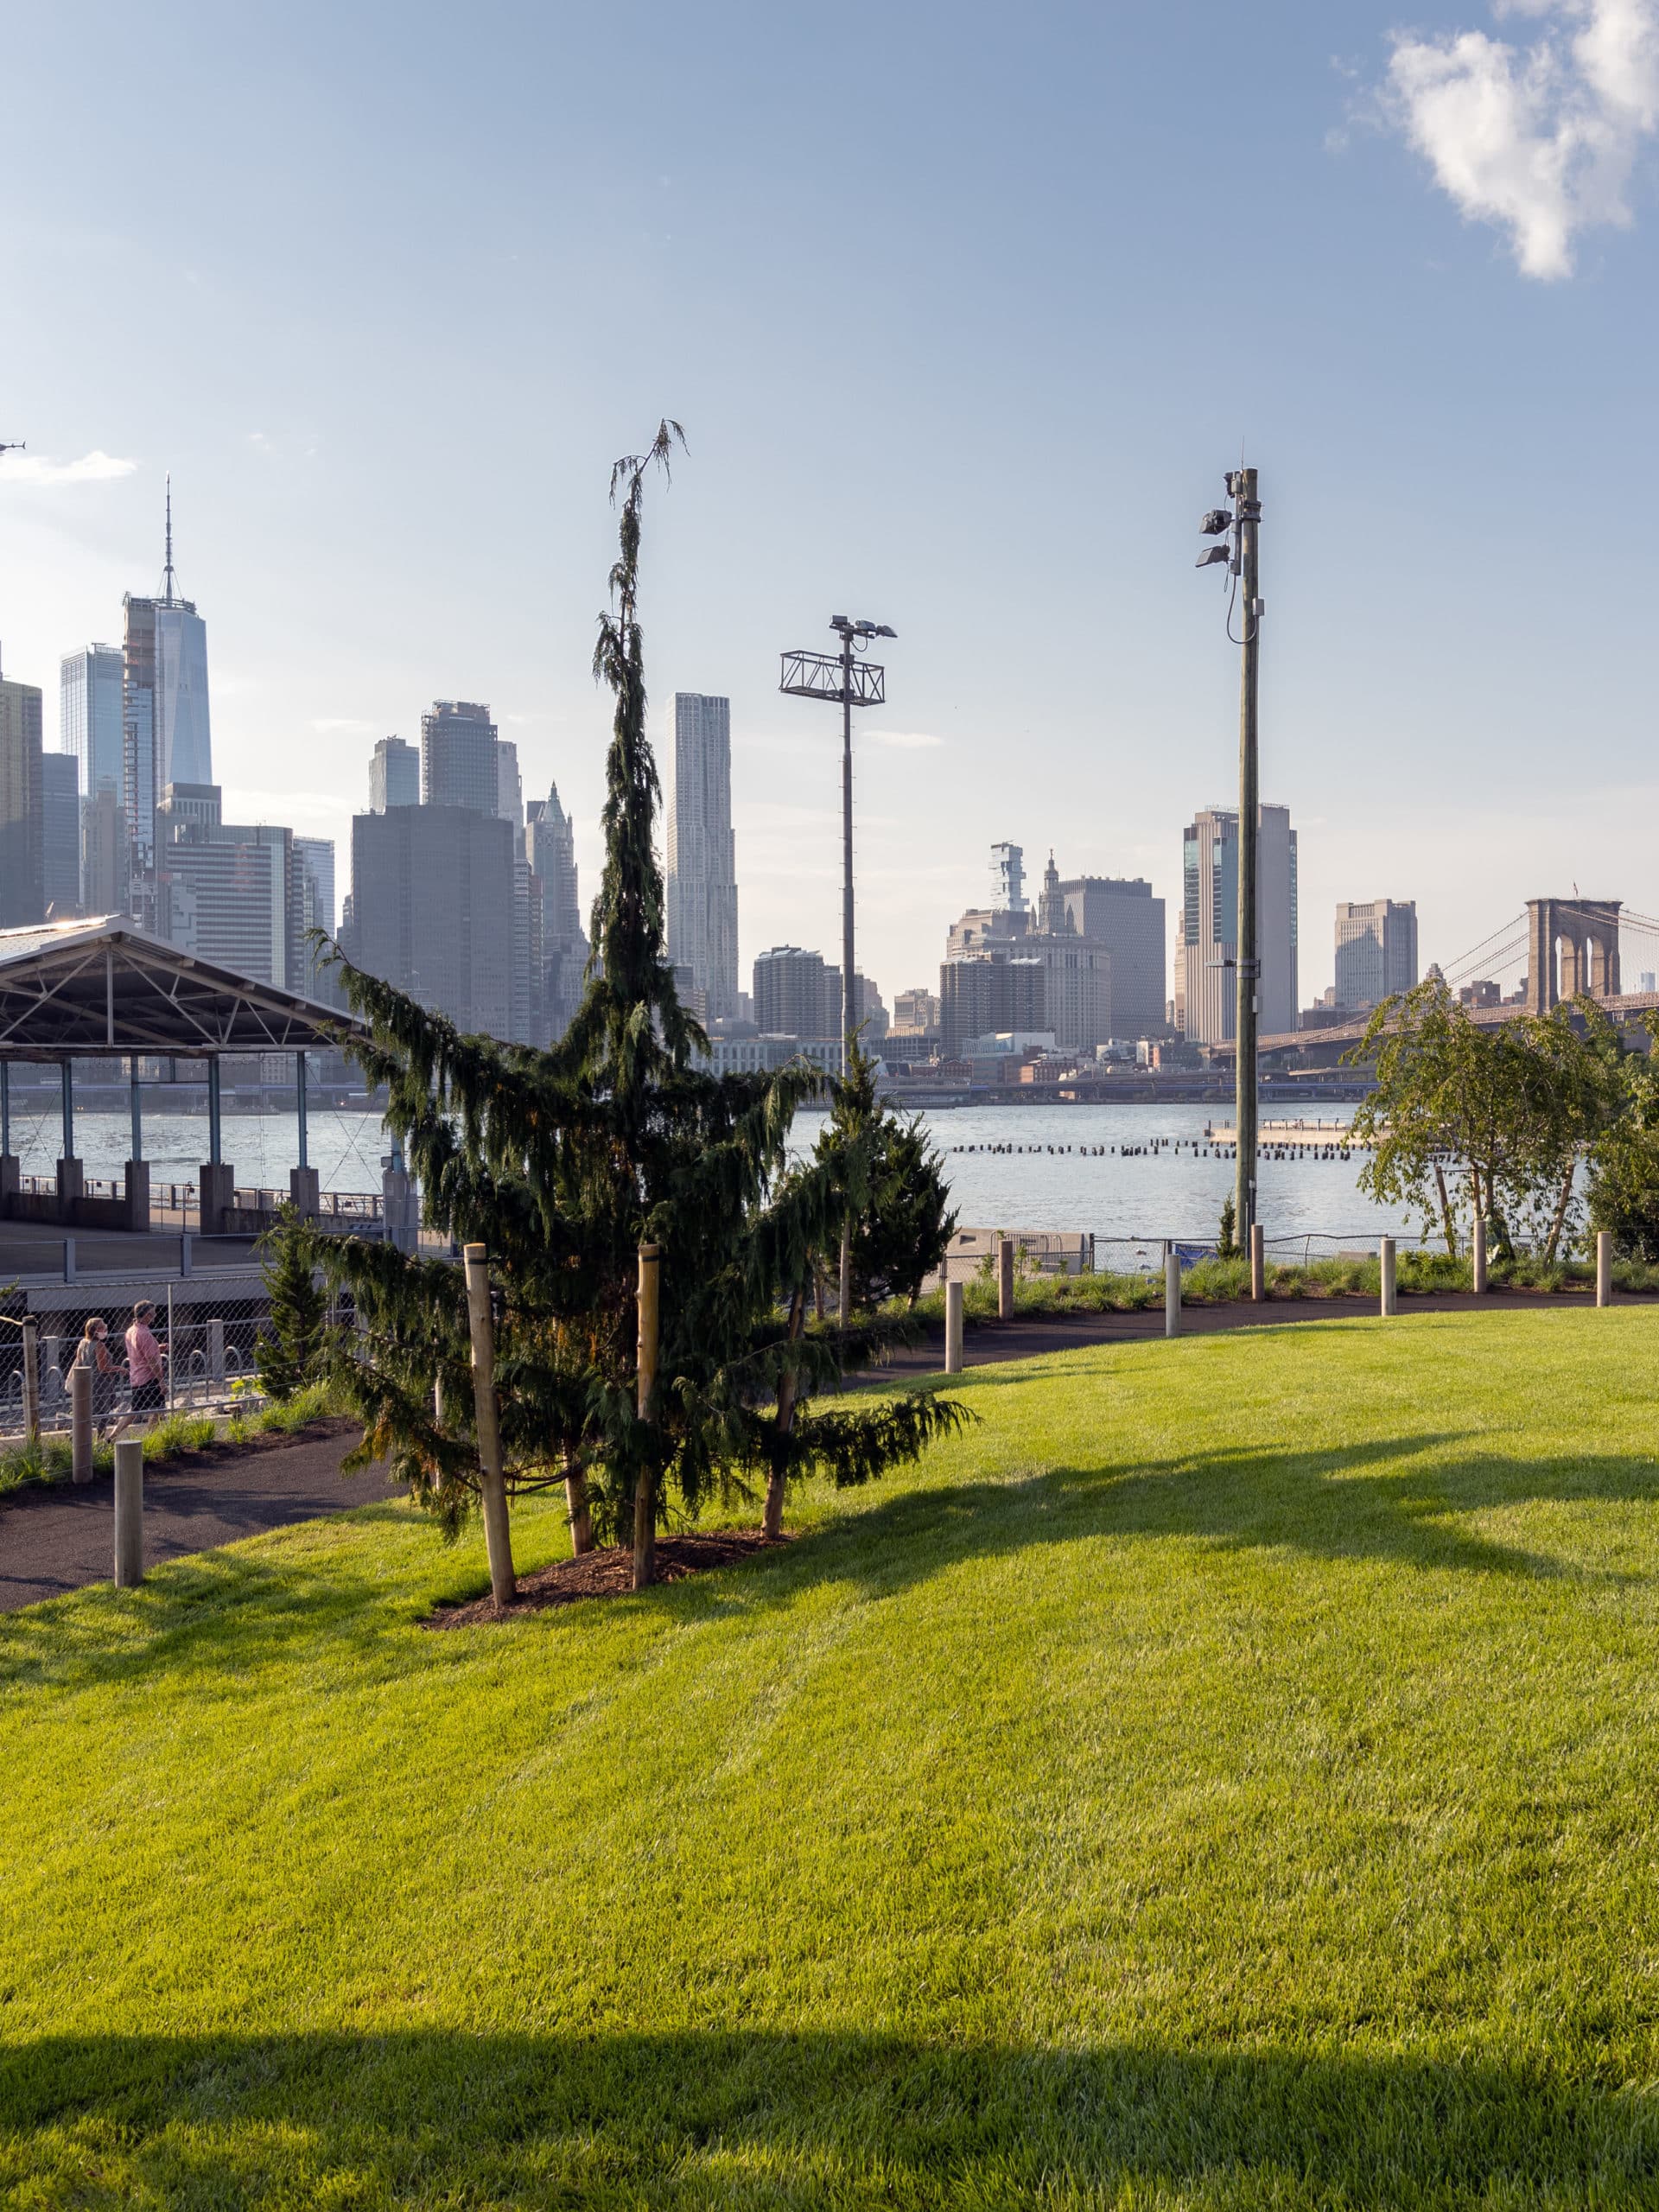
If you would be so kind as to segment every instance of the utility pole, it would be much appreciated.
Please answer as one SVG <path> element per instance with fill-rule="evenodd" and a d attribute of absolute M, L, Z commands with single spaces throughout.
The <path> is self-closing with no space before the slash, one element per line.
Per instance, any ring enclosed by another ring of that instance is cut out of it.
<path fill-rule="evenodd" d="M 1255 468 L 1241 468 L 1231 480 L 1236 512 L 1236 570 L 1243 586 L 1239 785 L 1240 789 L 1236 1043 L 1236 1209 L 1239 1236 L 1247 1249 L 1257 1216 L 1257 1053 L 1259 985 L 1257 865 L 1259 835 L 1258 674 L 1262 603 L 1259 594 L 1259 504 Z"/>
<path fill-rule="evenodd" d="M 1260 506 L 1257 470 L 1242 467 L 1224 478 L 1234 508 L 1211 510 L 1199 523 L 1202 534 L 1231 541 L 1211 546 L 1198 557 L 1198 569 L 1223 563 L 1233 580 L 1228 633 L 1232 638 L 1230 611 L 1242 600 L 1241 629 L 1235 640 L 1242 648 L 1241 681 L 1237 904 L 1236 921 L 1236 1235 L 1248 1253 L 1257 1217 L 1257 1073 L 1260 974 L 1257 887 L 1260 807 L 1258 706 L 1259 637 L 1264 603 L 1260 594 L 1259 556 Z"/>

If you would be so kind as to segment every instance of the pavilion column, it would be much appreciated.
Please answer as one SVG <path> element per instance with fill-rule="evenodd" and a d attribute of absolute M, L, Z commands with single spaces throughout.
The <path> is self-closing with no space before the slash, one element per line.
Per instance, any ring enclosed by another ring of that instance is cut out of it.
<path fill-rule="evenodd" d="M 130 1151 L 125 1165 L 125 1189 L 126 1227 L 131 1231 L 148 1232 L 150 1226 L 149 1169 L 143 1159 L 142 1105 L 138 1055 L 129 1055 L 130 1077 Z"/>
<path fill-rule="evenodd" d="M 298 1164 L 290 1173 L 290 1200 L 297 1213 L 315 1218 L 320 1210 L 320 1189 L 318 1172 L 308 1165 L 305 1052 L 298 1051 L 295 1053 Z"/>
<path fill-rule="evenodd" d="M 0 1058 L 0 1218 L 9 1217 L 20 1188 L 20 1162 L 11 1151 L 10 1133 L 10 1061 Z"/>
<path fill-rule="evenodd" d="M 216 1055 L 208 1059 L 207 1092 L 210 1159 L 200 1170 L 200 1229 L 203 1235 L 219 1235 L 226 1233 L 226 1216 L 233 1205 L 233 1166 L 222 1162 L 219 1061 Z"/>
<path fill-rule="evenodd" d="M 73 1058 L 66 1057 L 60 1064 L 62 1153 L 57 1163 L 57 1211 L 60 1222 L 72 1224 L 78 1217 L 84 1189 L 84 1168 L 75 1152 L 73 1103 Z"/>

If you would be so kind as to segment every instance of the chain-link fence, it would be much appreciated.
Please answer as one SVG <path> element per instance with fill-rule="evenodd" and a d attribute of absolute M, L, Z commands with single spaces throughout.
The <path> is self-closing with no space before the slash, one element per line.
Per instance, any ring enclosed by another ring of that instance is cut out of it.
<path fill-rule="evenodd" d="M 269 1296 L 238 1280 L 219 1285 L 207 1280 L 122 1284 L 121 1302 L 88 1285 L 73 1302 L 59 1294 L 47 1307 L 29 1310 L 27 1330 L 20 1299 L 7 1300 L 6 1325 L 0 1329 L 0 1439 L 18 1439 L 25 1430 L 25 1361 L 32 1341 L 37 1363 L 39 1421 L 43 1432 L 69 1429 L 72 1369 L 84 1363 L 92 1373 L 94 1427 L 104 1433 L 125 1421 L 146 1422 L 177 1411 L 219 1414 L 257 1409 L 264 1402 L 257 1374 L 257 1344 L 270 1326 Z M 350 1319 L 330 1309 L 331 1323 Z"/>
<path fill-rule="evenodd" d="M 1167 1257 L 1173 1252 L 1184 1269 L 1217 1255 L 1216 1240 L 1174 1236 L 1073 1231 L 969 1229 L 957 1231 L 941 1268 L 927 1281 L 930 1290 L 950 1280 L 967 1281 L 995 1272 L 998 1246 L 1006 1240 L 1016 1247 L 1016 1269 L 1022 1278 L 1093 1273 L 1161 1277 Z M 1306 1267 L 1323 1261 L 1376 1261 L 1383 1236 L 1392 1235 L 1397 1252 L 1442 1247 L 1438 1236 L 1368 1228 L 1350 1232 L 1300 1232 L 1265 1235 L 1265 1256 L 1269 1265 Z M 1514 1249 L 1522 1252 L 1525 1244 L 1518 1239 Z"/>

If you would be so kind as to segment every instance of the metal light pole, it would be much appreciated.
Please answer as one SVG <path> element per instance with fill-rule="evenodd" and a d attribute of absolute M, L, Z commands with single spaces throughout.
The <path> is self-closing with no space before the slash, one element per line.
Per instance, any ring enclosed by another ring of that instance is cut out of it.
<path fill-rule="evenodd" d="M 850 1066 L 859 1024 L 856 1006 L 853 851 L 852 708 L 885 703 L 885 667 L 858 657 L 872 639 L 897 637 L 891 626 L 837 614 L 830 625 L 842 640 L 839 652 L 831 656 L 799 649 L 782 654 L 780 689 L 785 694 L 837 702 L 842 707 L 842 857 L 843 861 L 842 977 L 843 1071 Z M 845 1327 L 851 1310 L 850 1253 L 851 1222 L 843 1224 L 839 1272 L 840 1319 Z"/>
<path fill-rule="evenodd" d="M 1261 512 L 1256 469 L 1242 467 L 1224 478 L 1235 510 L 1212 509 L 1200 522 L 1202 534 L 1230 537 L 1230 543 L 1211 546 L 1198 557 L 1198 568 L 1225 563 L 1233 579 L 1233 604 L 1243 596 L 1241 629 L 1235 641 L 1241 645 L 1240 779 L 1236 918 L 1236 1234 L 1247 1252 L 1257 1216 L 1257 1104 L 1260 958 L 1258 944 L 1259 744 L 1258 715 L 1259 638 L 1264 604 L 1259 592 L 1259 531 Z"/>

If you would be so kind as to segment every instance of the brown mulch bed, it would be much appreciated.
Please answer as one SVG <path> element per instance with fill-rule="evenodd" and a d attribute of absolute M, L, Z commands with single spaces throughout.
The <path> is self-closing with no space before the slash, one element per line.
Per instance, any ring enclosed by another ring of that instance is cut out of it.
<path fill-rule="evenodd" d="M 440 1605 L 424 1624 L 431 1629 L 448 1629 L 491 1623 L 583 1600 L 626 1594 L 632 1590 L 632 1554 L 630 1548 L 611 1546 L 556 1564 L 519 1578 L 516 1599 L 509 1607 L 499 1612 L 490 1595 L 461 1604 Z M 665 1584 L 702 1571 L 741 1563 L 760 1551 L 781 1548 L 789 1538 L 768 1538 L 757 1530 L 734 1529 L 662 1537 L 656 1546 L 657 1580 Z"/>

